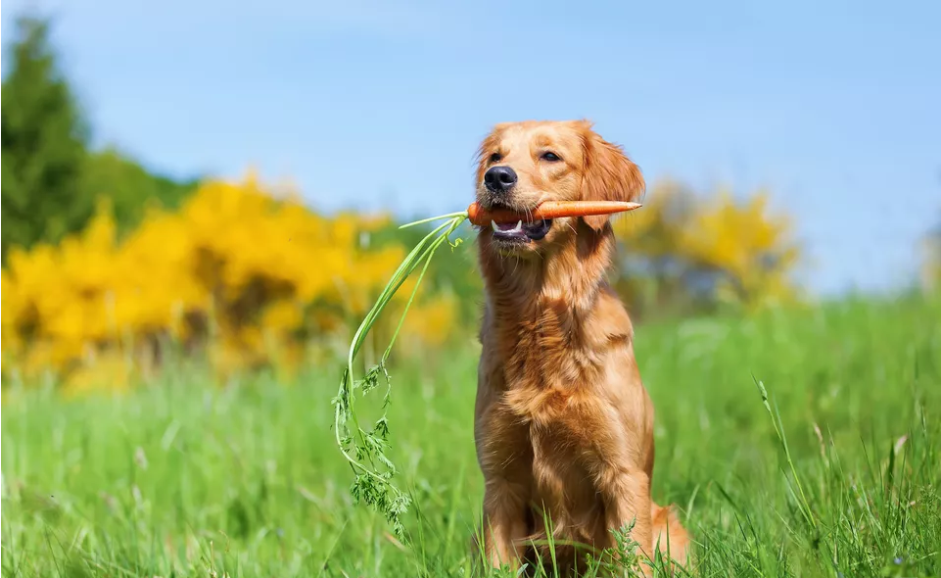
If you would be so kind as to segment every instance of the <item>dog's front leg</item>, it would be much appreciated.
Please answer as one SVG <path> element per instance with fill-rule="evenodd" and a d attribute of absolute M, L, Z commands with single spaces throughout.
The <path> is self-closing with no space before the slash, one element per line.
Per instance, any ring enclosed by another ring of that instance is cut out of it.
<path fill-rule="evenodd" d="M 492 567 L 498 568 L 507 563 L 513 569 L 518 568 L 521 554 L 518 550 L 528 533 L 526 511 L 528 504 L 528 488 L 523 485 L 500 478 L 487 479 L 483 507 L 484 521 L 484 554 Z"/>
<path fill-rule="evenodd" d="M 638 556 L 649 556 L 652 539 L 650 484 L 649 476 L 644 471 L 629 471 L 610 465 L 600 472 L 599 489 L 605 503 L 605 525 L 608 532 L 607 543 L 614 546 L 614 538 L 610 531 L 624 529 L 634 524 L 629 537 L 639 545 Z M 650 574 L 650 567 L 641 561 L 640 567 L 646 576 Z"/>

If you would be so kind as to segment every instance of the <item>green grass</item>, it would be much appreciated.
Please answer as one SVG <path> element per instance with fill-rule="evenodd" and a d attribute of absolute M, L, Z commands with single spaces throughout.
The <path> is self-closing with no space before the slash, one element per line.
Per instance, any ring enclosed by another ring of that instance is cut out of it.
<path fill-rule="evenodd" d="M 226 388 L 212 387 L 197 369 L 171 368 L 159 382 L 124 396 L 97 396 L 66 400 L 47 390 L 5 391 L 2 426 L 2 576 L 455 576 L 472 574 L 471 537 L 478 522 L 482 485 L 472 442 L 476 349 L 469 347 L 395 367 L 390 422 L 393 461 L 401 467 L 400 480 L 413 496 L 413 506 L 404 519 L 409 543 L 394 540 L 385 521 L 349 497 L 353 473 L 337 449 L 331 429 L 339 363 L 288 386 L 263 375 Z M 695 575 L 709 576 L 938 576 L 941 570 L 941 304 L 907 299 L 890 303 L 844 302 L 817 309 L 772 312 L 755 319 L 721 318 L 638 328 L 636 339 L 640 368 L 657 408 L 654 498 L 677 503 L 696 542 Z M 763 403 L 756 379 L 768 389 L 771 413 Z M 787 441 L 787 453 L 774 427 L 778 422 Z"/>

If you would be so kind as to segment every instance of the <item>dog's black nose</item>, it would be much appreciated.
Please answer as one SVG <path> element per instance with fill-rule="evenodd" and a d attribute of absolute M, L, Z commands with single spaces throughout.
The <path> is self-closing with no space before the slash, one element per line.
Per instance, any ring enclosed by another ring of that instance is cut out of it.
<path fill-rule="evenodd" d="M 488 169 L 484 176 L 485 185 L 491 191 L 495 193 L 508 192 L 517 182 L 517 175 L 511 167 L 507 166 L 495 166 Z"/>

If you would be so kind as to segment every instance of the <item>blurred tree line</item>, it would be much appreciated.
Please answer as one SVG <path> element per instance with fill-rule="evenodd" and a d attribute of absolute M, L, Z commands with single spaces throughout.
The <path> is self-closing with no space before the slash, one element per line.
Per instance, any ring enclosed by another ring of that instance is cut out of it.
<path fill-rule="evenodd" d="M 47 20 L 28 16 L 18 19 L 13 42 L 5 47 L 7 68 L 2 83 L 2 325 L 4 374 L 36 375 L 50 368 L 67 384 L 80 388 L 94 383 L 118 385 L 158 367 L 169 347 L 206 360 L 222 374 L 268 366 L 290 369 L 342 354 L 352 331 L 407 252 L 425 235 L 427 228 L 400 229 L 390 215 L 319 215 L 294 194 L 284 195 L 251 177 L 240 184 L 206 180 L 180 181 L 154 173 L 115 148 L 92 148 L 89 123 L 57 60 Z M 619 250 L 611 280 L 636 320 L 698 315 L 729 309 L 745 312 L 802 299 L 793 274 L 802 254 L 788 216 L 772 208 L 767 190 L 741 197 L 722 189 L 702 193 L 673 181 L 660 181 L 649 188 L 641 210 L 613 219 Z M 474 247 L 443 248 L 426 277 L 399 344 L 417 351 L 471 336 L 483 298 Z M 941 287 L 941 224 L 927 238 L 923 275 L 925 287 Z"/>
<path fill-rule="evenodd" d="M 927 234 L 924 244 L 924 257 L 922 262 L 921 279 L 923 288 L 927 291 L 936 291 L 941 290 L 941 218 L 939 218 L 937 223 L 933 229 Z"/>
<path fill-rule="evenodd" d="M 94 150 L 90 147 L 91 132 L 80 105 L 57 61 L 57 55 L 50 42 L 50 25 L 46 19 L 23 15 L 17 19 L 14 40 L 5 47 L 5 61 L 10 63 L 2 82 L 2 257 L 4 265 L 11 246 L 29 248 L 40 242 L 54 243 L 82 229 L 89 221 L 100 197 L 109 201 L 121 231 L 128 231 L 141 221 L 149 204 L 175 208 L 196 187 L 197 181 L 182 182 L 150 172 L 137 162 L 113 148 Z"/>
<path fill-rule="evenodd" d="M 2 82 L 2 292 L 3 368 L 29 376 L 52 368 L 68 383 L 120 383 L 158 366 L 169 346 L 209 360 L 222 374 L 266 366 L 287 367 L 342 352 L 352 331 L 403 257 L 426 234 L 421 228 L 400 229 L 390 215 L 318 214 L 294 195 L 287 197 L 252 178 L 238 184 L 207 180 L 181 181 L 157 175 L 117 149 L 92 147 L 88 123 L 51 46 L 48 21 L 22 16 L 7 50 L 9 67 Z M 667 181 L 651 185 L 643 209 L 613 220 L 621 250 L 610 279 L 637 320 L 707 313 L 729 307 L 748 311 L 800 298 L 792 274 L 801 254 L 787 216 L 773 211 L 765 190 L 741 198 L 721 189 L 702 195 L 681 184 Z M 399 345 L 417 350 L 471 337 L 483 297 L 473 247 L 443 248 L 430 269 Z"/>

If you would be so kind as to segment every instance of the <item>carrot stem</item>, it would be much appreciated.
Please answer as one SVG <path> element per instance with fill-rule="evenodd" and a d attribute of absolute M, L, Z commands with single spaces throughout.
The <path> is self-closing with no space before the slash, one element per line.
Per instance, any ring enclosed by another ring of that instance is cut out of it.
<path fill-rule="evenodd" d="M 576 217 L 611 214 L 635 210 L 641 207 L 641 203 L 610 201 L 547 201 L 530 211 L 526 212 L 519 212 L 507 209 L 488 210 L 473 202 L 468 208 L 469 219 L 475 226 L 488 226 L 492 221 L 503 222 L 509 222 L 520 220 L 530 222 L 545 219 L 550 219 L 568 217 Z"/>

